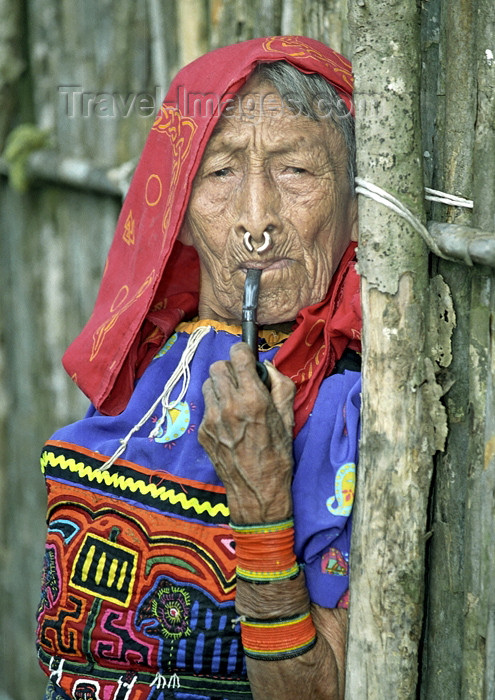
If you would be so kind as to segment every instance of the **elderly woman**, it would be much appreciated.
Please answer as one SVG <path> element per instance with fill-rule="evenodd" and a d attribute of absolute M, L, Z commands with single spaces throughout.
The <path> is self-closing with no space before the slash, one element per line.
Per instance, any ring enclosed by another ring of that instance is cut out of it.
<path fill-rule="evenodd" d="M 318 42 L 303 37 L 275 37 L 249 41 L 212 52 L 179 72 L 156 119 L 121 214 L 92 318 L 65 356 L 65 367 L 93 402 L 86 418 L 57 432 L 43 449 L 42 464 L 49 493 L 48 530 L 38 631 L 39 662 L 50 678 L 46 698 L 93 698 L 103 700 L 182 698 L 342 698 L 350 528 L 359 423 L 359 322 L 358 280 L 354 268 L 353 126 L 350 114 L 351 76 L 348 61 Z M 270 389 L 260 380 L 251 348 L 240 341 L 243 293 L 248 270 L 261 273 L 258 310 L 260 358 L 268 369 Z"/>

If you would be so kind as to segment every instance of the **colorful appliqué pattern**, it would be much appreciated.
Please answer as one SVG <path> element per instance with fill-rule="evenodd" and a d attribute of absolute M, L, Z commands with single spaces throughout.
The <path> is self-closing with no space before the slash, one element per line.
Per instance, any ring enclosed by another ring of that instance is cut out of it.
<path fill-rule="evenodd" d="M 341 551 L 335 548 L 330 548 L 322 557 L 322 572 L 334 575 L 344 576 L 348 574 L 348 564 L 346 559 Z"/>
<path fill-rule="evenodd" d="M 39 661 L 52 681 L 73 698 L 156 700 L 169 696 L 163 688 L 180 687 L 180 692 L 250 699 L 238 624 L 233 629 L 235 586 L 235 560 L 224 488 L 220 486 L 204 484 L 165 475 L 158 485 L 152 481 L 153 470 L 121 460 L 108 470 L 99 471 L 105 457 L 86 449 L 54 440 L 47 444 L 41 460 L 49 492 L 49 527 L 39 611 Z"/>
<path fill-rule="evenodd" d="M 165 425 L 160 427 L 157 434 L 152 438 L 158 443 L 168 443 L 181 437 L 188 430 L 190 423 L 190 408 L 187 402 L 180 402 L 172 408 L 166 411 Z"/>
<path fill-rule="evenodd" d="M 350 516 L 354 499 L 355 487 L 355 473 L 356 469 L 354 463 L 348 463 L 341 466 L 338 470 L 335 479 L 334 495 L 328 498 L 327 503 L 328 510 L 334 515 Z"/>
<path fill-rule="evenodd" d="M 348 565 L 349 554 L 340 551 L 339 549 L 332 547 L 321 557 L 321 569 L 322 573 L 337 576 L 347 576 L 349 572 L 349 563 Z M 347 609 L 349 605 L 349 590 L 347 589 L 338 601 L 337 607 Z"/>

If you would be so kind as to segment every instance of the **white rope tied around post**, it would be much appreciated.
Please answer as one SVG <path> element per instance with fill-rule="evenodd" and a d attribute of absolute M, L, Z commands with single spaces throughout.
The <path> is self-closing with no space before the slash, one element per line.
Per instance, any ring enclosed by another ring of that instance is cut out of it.
<path fill-rule="evenodd" d="M 97 471 L 104 471 L 111 467 L 114 463 L 125 451 L 130 439 L 153 415 L 161 402 L 162 405 L 162 414 L 148 437 L 155 437 L 167 416 L 168 412 L 181 402 L 187 392 L 190 382 L 190 364 L 197 349 L 202 339 L 210 330 L 211 326 L 200 326 L 193 331 L 188 340 L 186 347 L 176 368 L 166 383 L 162 392 L 146 413 L 131 429 L 124 438 L 120 440 L 120 445 L 113 454 Z M 177 398 L 170 402 L 171 392 L 182 378 L 182 387 Z"/>
<path fill-rule="evenodd" d="M 425 199 L 446 204 L 450 206 L 455 206 L 467 208 L 473 208 L 474 204 L 473 200 L 469 200 L 458 196 L 442 192 L 431 188 L 425 187 Z"/>
<path fill-rule="evenodd" d="M 412 227 L 422 238 L 431 251 L 441 258 L 457 262 L 458 260 L 447 255 L 442 252 L 427 229 L 421 222 L 402 202 L 382 188 L 361 178 L 356 177 L 355 182 L 357 186 L 355 190 L 357 194 L 362 194 L 380 203 L 394 211 L 408 222 Z M 435 201 L 440 201 L 452 206 L 473 207 L 473 201 L 428 188 L 425 188 L 426 198 Z"/>

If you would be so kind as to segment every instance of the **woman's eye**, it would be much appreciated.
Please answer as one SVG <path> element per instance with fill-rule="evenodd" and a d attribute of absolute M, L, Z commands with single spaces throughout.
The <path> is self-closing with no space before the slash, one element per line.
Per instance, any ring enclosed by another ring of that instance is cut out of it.
<path fill-rule="evenodd" d="M 291 166 L 286 169 L 292 174 L 307 174 L 308 172 L 307 170 L 301 167 L 293 166 Z"/>
<path fill-rule="evenodd" d="M 218 177 L 218 178 L 227 176 L 227 175 L 231 174 L 231 169 L 229 168 L 222 168 L 212 172 L 211 175 L 214 177 Z"/>

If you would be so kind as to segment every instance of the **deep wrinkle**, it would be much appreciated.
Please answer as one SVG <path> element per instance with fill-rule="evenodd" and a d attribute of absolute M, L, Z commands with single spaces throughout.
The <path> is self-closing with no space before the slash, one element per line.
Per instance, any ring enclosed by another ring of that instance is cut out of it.
<path fill-rule="evenodd" d="M 280 109 L 261 110 L 263 94 L 270 94 L 270 105 L 275 106 L 273 87 L 266 82 L 257 84 L 253 91 L 248 81 L 245 92 L 259 96 L 259 111 L 256 116 L 243 113 L 222 118 L 206 149 L 195 180 L 181 236 L 182 242 L 195 246 L 200 258 L 201 270 L 200 316 L 232 323 L 240 321 L 242 296 L 246 270 L 256 266 L 264 270 L 260 293 L 259 321 L 262 325 L 293 320 L 301 308 L 321 300 L 325 295 L 333 273 L 353 233 L 355 203 L 347 180 L 347 155 L 342 136 L 329 120 L 321 122 Z M 243 245 L 243 236 L 247 230 L 259 248 L 265 230 L 269 230 L 271 243 L 263 254 L 249 253 Z"/>

